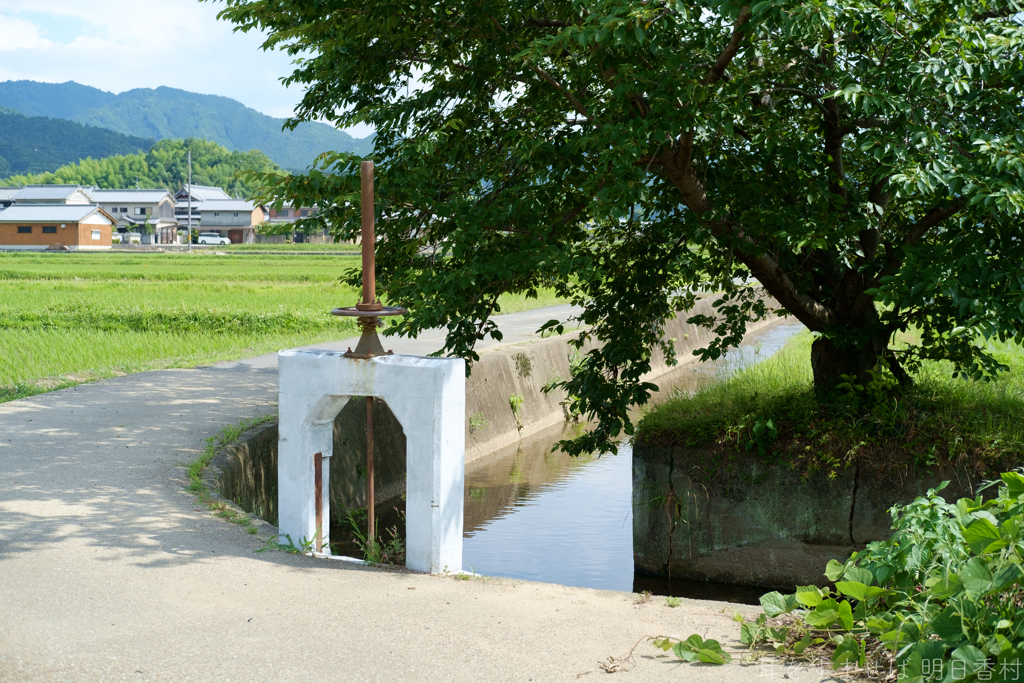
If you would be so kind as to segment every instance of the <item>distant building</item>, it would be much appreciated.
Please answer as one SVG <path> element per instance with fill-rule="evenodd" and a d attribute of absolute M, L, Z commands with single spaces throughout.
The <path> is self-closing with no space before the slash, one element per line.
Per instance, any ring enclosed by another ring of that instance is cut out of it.
<path fill-rule="evenodd" d="M 95 188 L 88 188 L 87 192 L 93 200 L 117 221 L 115 228 L 118 232 L 143 232 L 147 222 L 154 230 L 155 242 L 161 244 L 172 244 L 177 242 L 178 221 L 176 217 L 175 200 L 171 193 L 163 189 L 106 190 Z"/>
<path fill-rule="evenodd" d="M 230 239 L 232 243 L 250 243 L 254 241 L 255 227 L 267 219 L 264 209 L 250 201 L 231 198 L 223 189 L 209 186 L 192 185 L 190 190 L 187 186 L 178 191 L 174 197 L 176 204 L 175 213 L 180 227 L 188 227 L 188 202 L 191 194 L 192 214 L 192 229 L 204 232 L 215 232 Z"/>
<path fill-rule="evenodd" d="M 189 195 L 191 195 L 192 219 L 191 223 L 192 229 L 201 229 L 201 211 L 200 206 L 202 202 L 208 199 L 213 200 L 229 200 L 233 199 L 224 190 L 218 187 L 196 185 L 192 185 L 190 194 L 188 186 L 184 186 L 173 196 L 176 203 L 175 215 L 181 228 L 187 228 L 189 224 L 188 215 Z"/>
<path fill-rule="evenodd" d="M 92 204 L 74 204 L 29 202 L 25 204 L 20 203 L 0 211 L 0 249 L 13 250 L 42 250 L 55 245 L 62 245 L 72 250 L 87 250 L 110 249 L 112 245 L 112 231 L 115 219 L 100 207 Z"/>
<path fill-rule="evenodd" d="M 284 233 L 283 224 L 294 223 L 299 220 L 310 217 L 318 211 L 318 207 L 294 207 L 289 204 L 285 204 L 279 209 L 271 208 L 267 209 L 268 216 L 266 220 L 273 227 L 269 232 L 276 235 L 283 234 L 297 243 L 310 240 L 321 241 L 330 237 L 326 231 L 317 231 L 312 234 L 294 231 L 289 234 Z"/>
<path fill-rule="evenodd" d="M 213 199 L 204 201 L 201 205 L 201 216 L 202 232 L 216 232 L 230 239 L 232 243 L 253 243 L 255 227 L 265 220 L 266 215 L 262 207 L 257 206 L 252 202 L 244 200 L 221 200 Z"/>
<path fill-rule="evenodd" d="M 30 185 L 19 189 L 12 197 L 14 205 L 39 204 L 51 204 L 84 205 L 95 203 L 84 188 L 78 185 Z"/>

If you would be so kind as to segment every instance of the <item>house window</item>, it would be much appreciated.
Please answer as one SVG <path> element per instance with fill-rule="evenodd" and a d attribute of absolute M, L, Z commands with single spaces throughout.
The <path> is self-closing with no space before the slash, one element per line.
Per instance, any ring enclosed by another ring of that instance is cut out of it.
<path fill-rule="evenodd" d="M 219 212 L 214 212 L 214 217 L 219 217 Z"/>
<path fill-rule="evenodd" d="M 279 213 L 280 217 L 288 218 L 289 214 L 289 210 L 287 209 L 282 209 Z"/>
<path fill-rule="evenodd" d="M 91 239 L 94 240 L 100 240 L 101 238 L 101 231 L 99 230 L 92 230 L 91 233 Z"/>
<path fill-rule="evenodd" d="M 148 209 L 141 207 L 136 207 L 135 210 L 135 215 L 142 216 L 146 215 L 149 213 Z"/>
<path fill-rule="evenodd" d="M 32 226 L 18 226 L 17 232 L 20 234 L 32 234 Z"/>
<path fill-rule="evenodd" d="M 239 213 L 237 212 L 233 212 L 233 217 L 237 218 L 239 215 Z"/>
<path fill-rule="evenodd" d="M 56 226 L 42 226 L 42 233 L 47 234 L 56 234 L 57 230 Z"/>
<path fill-rule="evenodd" d="M 302 218 L 308 217 L 308 210 L 304 209 L 300 211 L 300 214 Z"/>

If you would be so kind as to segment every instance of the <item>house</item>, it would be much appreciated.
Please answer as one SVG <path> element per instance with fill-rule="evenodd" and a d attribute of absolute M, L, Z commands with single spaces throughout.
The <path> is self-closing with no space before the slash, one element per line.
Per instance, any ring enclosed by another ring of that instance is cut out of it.
<path fill-rule="evenodd" d="M 216 232 L 229 238 L 233 244 L 254 242 L 255 227 L 265 220 L 266 215 L 262 207 L 256 205 L 252 202 L 244 200 L 222 199 L 207 199 L 200 204 L 202 232 Z"/>
<path fill-rule="evenodd" d="M 173 196 L 176 203 L 175 213 L 180 228 L 187 229 L 189 224 L 188 215 L 189 198 L 191 194 L 192 217 L 191 226 L 194 230 L 201 229 L 201 211 L 199 207 L 202 202 L 208 200 L 229 200 L 233 199 L 222 188 L 210 186 L 192 185 L 183 187 Z"/>
<path fill-rule="evenodd" d="M 110 249 L 112 245 L 112 231 L 115 219 L 98 205 L 90 204 L 68 204 L 56 203 L 48 204 L 31 202 L 26 204 L 16 204 L 0 211 L 0 249 L 11 250 L 42 250 L 55 245 L 62 245 L 72 250 L 87 250 Z"/>
<path fill-rule="evenodd" d="M 118 232 L 145 232 L 144 227 L 147 223 L 153 228 L 154 242 L 160 244 L 170 244 L 177 243 L 178 221 L 175 214 L 176 210 L 175 200 L 172 194 L 166 190 L 154 189 L 105 190 L 93 187 L 87 190 L 94 201 L 117 221 L 115 228 Z"/>
<path fill-rule="evenodd" d="M 283 204 L 280 209 L 270 207 L 266 210 L 268 215 L 267 222 L 271 224 L 270 234 L 277 235 L 285 234 L 284 224 L 293 223 L 299 220 L 312 216 L 318 211 L 318 207 L 294 207 L 289 204 Z M 288 237 L 295 242 L 316 241 L 330 240 L 330 235 L 326 230 L 318 231 L 314 233 L 292 231 Z"/>
<path fill-rule="evenodd" d="M 87 205 L 95 203 L 84 188 L 78 185 L 29 185 L 22 188 L 12 196 L 14 205 L 41 204 Z"/>
<path fill-rule="evenodd" d="M 306 218 L 316 213 L 318 207 L 300 207 L 296 208 L 288 204 L 284 204 L 279 210 L 272 207 L 268 209 L 268 216 L 267 221 L 271 223 L 294 222 L 302 218 Z"/>

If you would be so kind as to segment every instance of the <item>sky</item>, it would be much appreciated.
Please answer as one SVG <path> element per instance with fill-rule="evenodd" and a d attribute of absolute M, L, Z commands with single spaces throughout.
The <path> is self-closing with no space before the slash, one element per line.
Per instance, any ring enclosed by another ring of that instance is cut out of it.
<path fill-rule="evenodd" d="M 233 25 L 216 17 L 224 3 L 181 0 L 0 0 L 0 81 L 24 79 L 47 82 L 73 81 L 115 93 L 136 88 L 172 87 L 199 93 L 227 96 L 265 114 L 281 118 L 289 116 L 303 94 L 297 85 L 286 89 L 278 80 L 292 72 L 291 57 L 282 52 L 261 51 L 262 34 L 233 32 Z M 373 131 L 363 126 L 345 131 L 356 137 L 364 137 Z"/>

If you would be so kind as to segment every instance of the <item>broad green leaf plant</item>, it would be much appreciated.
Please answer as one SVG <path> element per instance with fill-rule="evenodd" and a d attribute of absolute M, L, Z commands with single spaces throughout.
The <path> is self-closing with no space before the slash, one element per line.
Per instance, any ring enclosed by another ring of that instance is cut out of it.
<path fill-rule="evenodd" d="M 957 374 L 978 379 L 1001 370 L 983 340 L 1024 335 L 1024 245 L 1019 222 L 1024 203 L 1024 73 L 1020 0 L 768 0 L 749 4 L 724 0 L 463 0 L 441 3 L 431 0 L 225 0 L 221 16 L 241 30 L 263 32 L 265 46 L 295 55 L 295 70 L 282 81 L 305 93 L 288 126 L 309 120 L 373 127 L 379 225 L 378 278 L 390 301 L 411 309 L 390 331 L 414 336 L 434 326 L 448 329 L 444 352 L 475 361 L 477 340 L 501 336 L 492 319 L 502 292 L 533 294 L 548 285 L 582 308 L 584 363 L 562 386 L 594 428 L 574 441 L 569 451 L 614 450 L 617 438 L 634 430 L 628 410 L 647 401 L 655 387 L 643 379 L 659 346 L 672 362 L 672 346 L 663 340 L 663 325 L 706 292 L 715 292 L 715 315 L 688 317 L 715 332 L 698 356 L 715 359 L 740 342 L 747 325 L 777 308 L 819 334 L 811 350 L 816 387 L 827 392 L 850 376 L 861 386 L 880 361 L 905 385 L 922 359 L 948 359 Z M 358 157 L 326 151 L 302 175 L 247 174 L 246 181 L 263 180 L 260 201 L 321 207 L 308 221 L 347 241 L 359 234 Z M 894 347 L 894 335 L 910 328 L 920 331 L 920 345 Z"/>
<path fill-rule="evenodd" d="M 741 622 L 741 641 L 752 649 L 768 649 L 784 659 L 809 662 L 827 658 L 835 669 L 914 683 L 926 682 L 1024 681 L 1024 475 L 1017 471 L 1003 474 L 996 496 L 986 501 L 982 494 L 950 504 L 938 495 L 944 484 L 906 506 L 893 507 L 893 534 L 887 541 L 870 543 L 863 552 L 854 553 L 846 563 L 830 560 L 824 575 L 835 587 L 799 586 L 793 594 L 769 593 L 760 598 L 763 611 L 754 621 Z M 698 655 L 704 650 L 692 643 L 678 646 L 677 656 L 688 661 L 723 663 L 729 657 Z M 667 651 L 677 646 L 661 639 L 653 644 Z"/>

